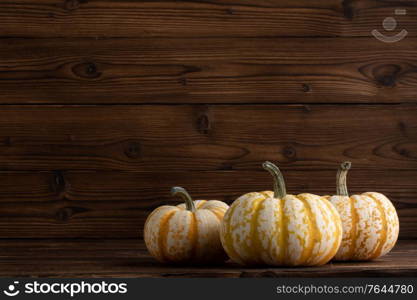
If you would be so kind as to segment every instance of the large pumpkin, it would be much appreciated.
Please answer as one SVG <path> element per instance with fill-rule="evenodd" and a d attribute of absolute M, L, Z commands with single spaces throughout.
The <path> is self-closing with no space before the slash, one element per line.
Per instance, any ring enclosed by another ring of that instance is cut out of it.
<path fill-rule="evenodd" d="M 219 236 L 220 224 L 228 205 L 223 202 L 215 200 L 199 200 L 193 201 L 185 189 L 179 187 L 172 188 L 172 195 L 178 195 L 186 202 L 175 206 L 162 206 L 154 210 L 147 219 L 144 228 L 144 238 L 146 246 L 151 255 L 161 262 L 184 263 L 201 263 L 217 261 L 224 261 L 227 257 L 222 247 Z"/>
<path fill-rule="evenodd" d="M 324 198 L 316 195 L 305 193 L 297 195 L 287 195 L 283 177 L 278 167 L 269 162 L 264 162 L 263 167 L 271 173 L 274 179 L 274 192 L 267 191 L 261 192 L 252 192 L 244 195 L 235 200 L 224 216 L 221 229 L 221 239 L 223 246 L 231 259 L 238 263 L 246 265 L 261 264 L 280 266 L 313 266 L 325 264 L 334 256 L 340 246 L 342 235 L 342 229 L 340 217 L 334 207 Z"/>
<path fill-rule="evenodd" d="M 337 176 L 337 195 L 328 198 L 338 211 L 341 217 L 343 228 L 343 236 L 341 246 L 335 257 L 336 260 L 369 260 L 374 259 L 387 253 L 393 248 L 397 240 L 399 232 L 399 220 L 395 208 L 389 199 L 381 193 L 372 192 L 368 192 L 358 195 L 349 196 L 346 181 L 347 173 L 351 166 L 351 162 L 343 162 L 340 167 Z"/>

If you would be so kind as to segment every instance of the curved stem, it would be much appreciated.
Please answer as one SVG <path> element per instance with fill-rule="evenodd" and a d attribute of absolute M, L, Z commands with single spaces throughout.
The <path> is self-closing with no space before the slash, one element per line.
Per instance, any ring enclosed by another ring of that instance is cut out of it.
<path fill-rule="evenodd" d="M 196 210 L 194 203 L 191 197 L 187 191 L 184 188 L 180 187 L 172 187 L 171 192 L 172 196 L 177 196 L 181 197 L 184 201 L 186 206 L 186 209 L 193 212 Z"/>
<path fill-rule="evenodd" d="M 347 182 L 346 184 L 348 170 L 351 168 L 351 162 L 347 161 L 344 161 L 340 166 L 337 173 L 336 180 L 336 191 L 337 195 L 344 196 L 349 196 L 347 186 Z"/>
<path fill-rule="evenodd" d="M 274 164 L 268 161 L 267 161 L 262 164 L 264 169 L 268 171 L 272 176 L 274 181 L 274 197 L 280 199 L 285 197 L 286 195 L 286 188 L 284 178 L 279 168 Z"/>

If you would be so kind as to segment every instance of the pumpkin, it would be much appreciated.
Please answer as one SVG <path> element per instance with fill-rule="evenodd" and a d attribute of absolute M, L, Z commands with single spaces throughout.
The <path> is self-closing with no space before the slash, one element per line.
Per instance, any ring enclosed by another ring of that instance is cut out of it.
<path fill-rule="evenodd" d="M 325 264 L 335 255 L 341 243 L 342 233 L 341 220 L 335 208 L 323 197 L 307 193 L 296 195 L 287 195 L 284 180 L 279 168 L 272 163 L 266 161 L 262 166 L 273 175 L 274 183 L 274 191 L 253 192 L 245 194 L 236 199 L 224 216 L 220 232 L 222 244 L 230 258 L 235 262 L 245 265 L 255 265 L 264 264 L 278 266 L 313 266 Z"/>
<path fill-rule="evenodd" d="M 189 262 L 191 263 L 221 261 L 227 257 L 222 247 L 219 236 L 220 224 L 225 212 L 228 208 L 227 204 L 223 202 L 215 200 L 199 200 L 193 201 L 191 197 L 186 190 L 180 187 L 173 187 L 171 191 L 173 196 L 179 196 L 186 202 L 175 206 L 170 206 L 166 205 L 157 208 L 149 215 L 145 223 L 144 230 L 144 238 L 146 246 L 151 255 L 161 262 L 182 263 Z"/>
<path fill-rule="evenodd" d="M 346 181 L 348 171 L 351 166 L 351 162 L 343 162 L 340 167 L 337 174 L 337 195 L 328 198 L 340 214 L 343 228 L 343 236 L 341 246 L 335 257 L 335 260 L 370 260 L 381 256 L 389 252 L 394 246 L 397 240 L 399 232 L 399 220 L 395 208 L 389 199 L 381 193 L 373 192 L 368 192 L 358 195 L 349 196 Z"/>

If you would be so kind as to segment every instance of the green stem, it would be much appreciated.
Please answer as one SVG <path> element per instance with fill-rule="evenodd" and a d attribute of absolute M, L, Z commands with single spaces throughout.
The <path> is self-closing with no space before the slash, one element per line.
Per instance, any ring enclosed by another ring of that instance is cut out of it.
<path fill-rule="evenodd" d="M 171 192 L 172 196 L 177 196 L 181 197 L 184 201 L 186 206 L 186 209 L 193 212 L 196 210 L 194 203 L 191 197 L 187 191 L 184 188 L 180 187 L 172 187 Z"/>
<path fill-rule="evenodd" d="M 263 168 L 269 172 L 272 176 L 274 181 L 274 197 L 280 199 L 285 197 L 286 195 L 286 188 L 284 178 L 279 168 L 274 164 L 268 161 L 267 161 L 263 163 Z"/>
<path fill-rule="evenodd" d="M 337 195 L 344 196 L 349 196 L 346 182 L 347 180 L 347 175 L 348 171 L 351 167 L 351 162 L 347 161 L 344 161 L 340 166 L 337 173 L 336 180 L 336 191 Z"/>

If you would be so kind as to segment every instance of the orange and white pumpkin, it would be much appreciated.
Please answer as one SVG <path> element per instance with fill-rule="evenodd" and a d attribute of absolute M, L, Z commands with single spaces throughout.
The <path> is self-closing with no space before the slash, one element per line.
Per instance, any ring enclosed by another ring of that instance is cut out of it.
<path fill-rule="evenodd" d="M 145 223 L 144 230 L 144 238 L 146 246 L 151 255 L 161 262 L 184 263 L 200 263 L 220 261 L 224 261 L 227 257 L 222 247 L 219 236 L 220 224 L 228 207 L 226 203 L 216 200 L 199 200 L 193 201 L 185 189 L 178 187 L 172 187 L 172 195 L 178 195 L 186 202 L 175 206 L 162 206 L 156 209 L 150 214 Z"/>
<path fill-rule="evenodd" d="M 335 257 L 335 260 L 370 260 L 381 256 L 389 252 L 394 246 L 397 240 L 399 232 L 399 222 L 395 207 L 387 197 L 380 193 L 374 192 L 368 192 L 358 195 L 349 196 L 346 181 L 347 173 L 351 166 L 351 162 L 343 162 L 340 167 L 337 176 L 337 195 L 328 197 L 330 201 L 338 211 L 341 217 L 343 228 L 343 236 L 341 246 Z"/>
<path fill-rule="evenodd" d="M 269 162 L 264 162 L 263 167 L 271 173 L 274 179 L 274 192 L 269 191 L 248 193 L 236 199 L 224 216 L 220 233 L 223 246 L 227 253 L 233 261 L 245 265 L 252 265 L 263 264 L 279 266 L 315 266 L 327 263 L 336 253 L 340 245 L 342 236 L 342 227 L 340 218 L 335 208 L 324 198 L 316 195 L 305 193 L 297 195 L 287 195 L 283 177 L 278 167 Z"/>

